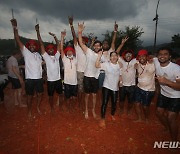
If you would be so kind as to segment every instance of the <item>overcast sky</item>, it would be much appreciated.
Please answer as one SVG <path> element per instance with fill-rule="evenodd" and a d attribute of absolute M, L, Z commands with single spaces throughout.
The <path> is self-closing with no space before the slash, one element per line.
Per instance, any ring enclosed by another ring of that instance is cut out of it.
<path fill-rule="evenodd" d="M 36 39 L 36 34 L 34 28 L 37 18 L 39 22 L 41 34 L 44 41 L 53 41 L 53 38 L 47 33 L 50 31 L 54 33 L 59 37 L 62 30 L 66 29 L 67 33 L 67 40 L 71 38 L 71 34 L 70 29 L 68 23 L 68 16 L 73 14 L 74 18 L 74 25 L 76 32 L 78 22 L 84 21 L 86 26 L 85 33 L 93 33 L 101 40 L 103 39 L 103 35 L 107 30 L 112 31 L 113 29 L 114 21 L 117 21 L 119 28 L 123 30 L 126 26 L 139 26 L 143 29 L 144 33 L 140 39 L 143 41 L 143 45 L 153 45 L 155 26 L 155 21 L 153 21 L 155 14 L 156 7 L 158 0 L 0 0 L 0 39 L 6 39 L 13 38 L 13 34 L 11 25 L 10 20 L 12 18 L 11 9 L 13 8 L 14 12 L 14 16 L 17 20 L 18 23 L 19 33 L 22 36 L 31 38 Z M 157 44 L 168 42 L 170 42 L 172 36 L 180 32 L 180 0 L 160 0 L 158 12 L 159 18 L 157 38 Z"/>

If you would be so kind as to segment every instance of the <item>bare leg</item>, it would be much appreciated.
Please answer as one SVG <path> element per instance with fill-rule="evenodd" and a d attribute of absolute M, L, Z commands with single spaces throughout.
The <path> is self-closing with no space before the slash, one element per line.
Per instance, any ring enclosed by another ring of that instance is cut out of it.
<path fill-rule="evenodd" d="M 32 116 L 32 100 L 33 96 L 32 95 L 28 95 L 27 98 L 27 105 L 28 113 L 28 117 L 31 118 Z"/>
<path fill-rule="evenodd" d="M 166 131 L 169 130 L 168 120 L 166 115 L 165 114 L 165 109 L 161 108 L 158 107 L 156 113 L 157 116 L 161 123 L 164 127 Z"/>
<path fill-rule="evenodd" d="M 135 109 L 137 116 L 137 120 L 134 121 L 136 122 L 141 122 L 142 121 L 141 110 L 140 106 L 141 104 L 140 103 L 136 103 L 135 105 Z"/>
<path fill-rule="evenodd" d="M 49 102 L 51 110 L 51 113 L 54 113 L 54 104 L 53 100 L 54 102 L 53 96 L 49 96 Z"/>
<path fill-rule="evenodd" d="M 124 102 L 119 102 L 120 110 L 120 114 L 123 114 L 124 112 L 124 103 L 126 102 L 122 101 Z"/>
<path fill-rule="evenodd" d="M 89 94 L 85 94 L 85 119 L 88 119 L 88 106 Z"/>
<path fill-rule="evenodd" d="M 94 118 L 96 118 L 97 117 L 95 112 L 96 100 L 96 94 L 95 93 L 91 94 L 93 95 L 93 104 L 92 113 Z"/>
<path fill-rule="evenodd" d="M 171 134 L 172 141 L 177 141 L 178 133 L 178 122 L 177 121 L 178 113 L 172 112 L 169 111 L 168 114 L 168 121 L 170 128 L 170 136 Z"/>
<path fill-rule="evenodd" d="M 19 105 L 18 98 L 18 89 L 15 89 L 14 92 L 14 99 L 15 105 Z"/>
<path fill-rule="evenodd" d="M 42 114 L 40 110 L 40 106 L 42 101 L 42 93 L 37 93 L 37 110 L 40 115 Z"/>

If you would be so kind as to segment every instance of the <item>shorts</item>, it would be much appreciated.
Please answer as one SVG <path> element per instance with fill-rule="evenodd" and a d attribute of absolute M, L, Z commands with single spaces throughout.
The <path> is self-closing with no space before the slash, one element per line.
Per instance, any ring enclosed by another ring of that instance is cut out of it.
<path fill-rule="evenodd" d="M 161 94 L 158 96 L 157 105 L 158 106 L 156 107 L 163 108 L 169 111 L 178 113 L 180 110 L 180 98 L 170 98 L 165 96 Z"/>
<path fill-rule="evenodd" d="M 83 79 L 84 85 L 84 89 L 85 93 L 97 93 L 98 89 L 98 79 L 97 79 L 93 77 L 88 77 L 84 76 L 84 81 Z"/>
<path fill-rule="evenodd" d="M 138 87 L 137 87 L 135 91 L 135 101 L 136 103 L 140 103 L 144 106 L 150 106 L 150 104 L 154 95 L 154 91 L 145 91 L 141 89 Z"/>
<path fill-rule="evenodd" d="M 122 86 L 124 87 L 120 87 L 119 94 L 119 98 L 120 102 L 124 102 L 126 98 L 127 95 L 128 103 L 133 103 L 135 99 L 135 92 L 136 86 Z"/>
<path fill-rule="evenodd" d="M 84 73 L 82 72 L 77 72 L 77 78 L 78 90 L 79 92 L 83 92 L 84 91 L 83 84 Z"/>
<path fill-rule="evenodd" d="M 34 95 L 34 91 L 36 91 L 38 93 L 43 93 L 44 90 L 43 85 L 43 79 L 26 79 L 25 82 L 25 90 L 27 95 Z"/>
<path fill-rule="evenodd" d="M 12 85 L 12 89 L 20 89 L 21 88 L 21 84 L 19 79 L 10 77 L 9 75 L 8 78 Z"/>
<path fill-rule="evenodd" d="M 47 81 L 47 86 L 48 96 L 53 96 L 55 91 L 59 94 L 62 94 L 62 81 L 60 80 L 56 80 L 58 81 Z"/>
<path fill-rule="evenodd" d="M 77 97 L 77 89 L 78 89 L 77 85 L 74 85 L 64 84 L 64 94 L 67 99 L 68 99 L 73 96 Z"/>
<path fill-rule="evenodd" d="M 98 78 L 99 86 L 99 88 L 102 88 L 104 82 L 105 76 L 105 72 L 103 71 L 101 71 Z"/>

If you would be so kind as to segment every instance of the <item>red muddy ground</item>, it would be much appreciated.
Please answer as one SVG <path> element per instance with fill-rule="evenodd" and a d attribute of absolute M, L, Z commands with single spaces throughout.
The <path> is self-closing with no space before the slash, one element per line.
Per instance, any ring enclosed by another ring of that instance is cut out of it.
<path fill-rule="evenodd" d="M 159 123 L 154 113 L 155 107 L 155 102 L 151 106 L 150 124 L 140 123 L 134 123 L 135 114 L 133 112 L 132 116 L 119 115 L 119 104 L 117 107 L 116 121 L 114 123 L 110 118 L 110 108 L 109 106 L 106 114 L 107 124 L 107 129 L 100 129 L 98 125 L 99 121 L 92 118 L 92 114 L 89 114 L 90 118 L 87 120 L 84 119 L 83 111 L 77 110 L 72 113 L 65 111 L 61 111 L 57 105 L 56 107 L 54 116 L 50 115 L 49 106 L 47 100 L 47 95 L 44 95 L 41 108 L 43 113 L 40 117 L 36 110 L 36 102 L 33 103 L 33 120 L 29 121 L 27 117 L 27 109 L 13 106 L 13 97 L 10 85 L 9 84 L 5 91 L 5 104 L 6 108 L 5 110 L 1 104 L 0 109 L 0 153 L 3 154 L 74 154 L 123 154 L 137 154 L 141 153 L 152 154 L 161 153 L 165 154 L 176 153 L 180 152 L 167 149 L 153 149 L 154 141 L 169 141 L 170 139 L 169 133 L 162 131 L 163 127 Z M 100 102 L 99 98 L 96 110 L 99 116 L 100 114 Z"/>

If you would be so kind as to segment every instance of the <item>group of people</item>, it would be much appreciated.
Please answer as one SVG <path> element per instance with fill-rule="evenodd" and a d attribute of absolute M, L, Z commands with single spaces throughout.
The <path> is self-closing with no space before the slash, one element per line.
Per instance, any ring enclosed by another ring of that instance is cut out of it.
<path fill-rule="evenodd" d="M 173 140 L 177 140 L 178 130 L 177 118 L 180 110 L 180 67 L 170 61 L 171 57 L 171 49 L 165 47 L 158 50 L 157 57 L 148 56 L 148 51 L 143 49 L 138 52 L 137 57 L 135 57 L 133 50 L 128 49 L 120 53 L 121 49 L 129 38 L 127 37 L 123 38 L 121 43 L 116 50 L 115 47 L 115 43 L 118 26 L 115 21 L 112 41 L 110 46 L 107 40 L 101 41 L 97 40 L 93 40 L 91 46 L 87 46 L 88 41 L 87 38 L 82 35 L 85 28 L 84 23 L 78 23 L 78 38 L 73 25 L 73 17 L 69 17 L 69 24 L 71 29 L 74 46 L 68 46 L 64 48 L 64 41 L 66 34 L 65 30 L 61 32 L 61 38 L 59 41 L 54 33 L 48 33 L 54 37 L 56 44 L 49 44 L 45 47 L 40 34 L 40 29 L 39 25 L 34 26 L 37 33 L 38 43 L 32 39 L 25 45 L 21 42 L 18 31 L 16 18 L 11 20 L 15 39 L 20 49 L 21 53 L 17 52 L 12 56 L 17 59 L 18 55 L 22 53 L 25 63 L 25 89 L 27 96 L 27 100 L 28 116 L 31 118 L 32 102 L 35 91 L 38 99 L 37 110 L 41 115 L 40 107 L 43 91 L 42 66 L 45 63 L 47 71 L 47 88 L 51 110 L 53 113 L 54 107 L 54 101 L 53 97 L 55 92 L 57 92 L 60 100 L 62 99 L 62 82 L 61 80 L 59 59 L 61 58 L 64 66 L 64 96 L 69 105 L 74 98 L 76 98 L 81 106 L 85 101 L 85 110 L 84 115 L 87 120 L 89 117 L 88 101 L 92 98 L 92 114 L 94 118 L 97 118 L 96 111 L 97 94 L 99 90 L 102 90 L 102 99 L 100 127 L 105 128 L 106 126 L 105 118 L 107 106 L 109 101 L 109 96 L 111 99 L 111 114 L 112 120 L 115 120 L 116 105 L 119 95 L 120 111 L 124 113 L 124 104 L 127 97 L 128 103 L 127 112 L 129 115 L 134 105 L 137 116 L 136 122 L 144 120 L 148 123 L 149 113 L 149 108 L 156 89 L 155 80 L 157 80 L 160 86 L 160 91 L 157 103 L 157 116 L 165 128 L 169 130 Z M 17 67 L 8 68 L 10 70 L 9 75 L 10 79 L 16 90 L 21 87 L 22 80 Z M 15 93 L 19 96 L 20 90 Z M 17 66 L 14 61 L 13 66 Z M 40 47 L 40 53 L 38 52 Z"/>

